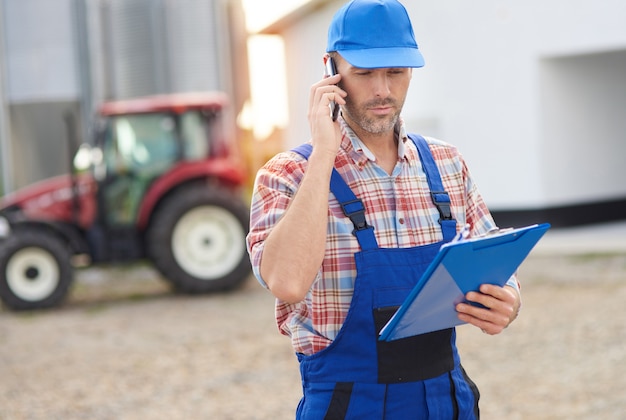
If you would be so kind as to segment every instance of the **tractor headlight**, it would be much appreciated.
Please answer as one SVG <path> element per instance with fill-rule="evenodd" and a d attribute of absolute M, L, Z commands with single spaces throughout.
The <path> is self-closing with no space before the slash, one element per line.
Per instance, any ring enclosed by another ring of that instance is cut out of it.
<path fill-rule="evenodd" d="M 1 216 L 0 217 L 0 238 L 8 237 L 9 234 L 11 230 L 10 225 L 7 219 Z"/>

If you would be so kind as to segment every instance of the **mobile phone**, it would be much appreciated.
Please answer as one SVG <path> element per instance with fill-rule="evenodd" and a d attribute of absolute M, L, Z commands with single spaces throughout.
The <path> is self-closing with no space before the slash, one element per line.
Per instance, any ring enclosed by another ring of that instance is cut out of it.
<path fill-rule="evenodd" d="M 325 59 L 325 74 L 329 77 L 337 74 L 335 63 L 332 57 L 328 56 Z M 330 109 L 330 114 L 332 121 L 336 121 L 337 119 L 340 107 L 336 103 L 335 101 L 331 101 L 329 105 Z"/>

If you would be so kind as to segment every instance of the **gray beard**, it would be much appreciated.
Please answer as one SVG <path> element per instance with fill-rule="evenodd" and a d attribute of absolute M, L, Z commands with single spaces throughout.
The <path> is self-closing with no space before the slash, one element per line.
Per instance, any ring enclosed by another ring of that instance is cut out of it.
<path fill-rule="evenodd" d="M 378 135 L 393 130 L 399 118 L 401 107 L 396 107 L 397 111 L 393 115 L 377 118 L 371 118 L 366 116 L 366 108 L 372 105 L 367 103 L 362 109 L 357 109 L 348 101 L 344 106 L 343 112 L 362 129 L 368 133 Z M 385 101 L 381 104 L 396 103 L 393 101 Z"/>

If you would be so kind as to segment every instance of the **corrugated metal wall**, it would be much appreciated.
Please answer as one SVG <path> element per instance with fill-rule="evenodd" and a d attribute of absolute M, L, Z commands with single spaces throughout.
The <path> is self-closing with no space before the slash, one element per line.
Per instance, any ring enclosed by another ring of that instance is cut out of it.
<path fill-rule="evenodd" d="M 222 66 L 227 60 L 229 48 L 219 48 L 218 34 L 222 34 L 222 40 L 227 40 L 228 28 L 220 28 L 227 23 L 225 17 L 213 3 L 202 0 L 167 0 L 165 6 L 165 25 L 168 57 L 166 62 L 171 82 L 171 89 L 175 91 L 185 91 L 222 89 L 230 84 Z"/>
<path fill-rule="evenodd" d="M 102 22 L 103 50 L 106 79 L 105 93 L 107 98 L 125 98 L 163 92 L 201 90 L 225 89 L 225 83 L 220 77 L 221 54 L 217 43 L 218 12 L 213 0 L 109 0 L 102 2 L 100 11 Z"/>

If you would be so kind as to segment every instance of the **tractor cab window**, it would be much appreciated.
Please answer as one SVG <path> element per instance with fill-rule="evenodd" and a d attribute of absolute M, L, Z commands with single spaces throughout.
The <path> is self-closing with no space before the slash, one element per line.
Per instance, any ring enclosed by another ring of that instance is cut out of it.
<path fill-rule="evenodd" d="M 181 115 L 180 120 L 181 132 L 184 145 L 184 158 L 187 160 L 194 160 L 206 158 L 209 153 L 209 149 L 210 129 L 207 118 L 199 111 L 188 111 Z"/>
<path fill-rule="evenodd" d="M 172 116 L 165 114 L 139 114 L 113 117 L 108 131 L 110 138 L 105 141 L 106 147 L 105 153 L 109 171 L 116 173 L 130 172 L 138 175 L 149 176 L 159 173 L 168 168 L 177 160 L 178 150 L 174 120 Z"/>
<path fill-rule="evenodd" d="M 178 143 L 174 117 L 165 113 L 148 113 L 117 116 L 111 118 L 105 135 L 103 147 L 106 170 L 106 179 L 102 189 L 108 224 L 113 225 L 127 225 L 135 222 L 140 203 L 152 181 L 172 167 L 179 158 L 180 150 Z"/>

